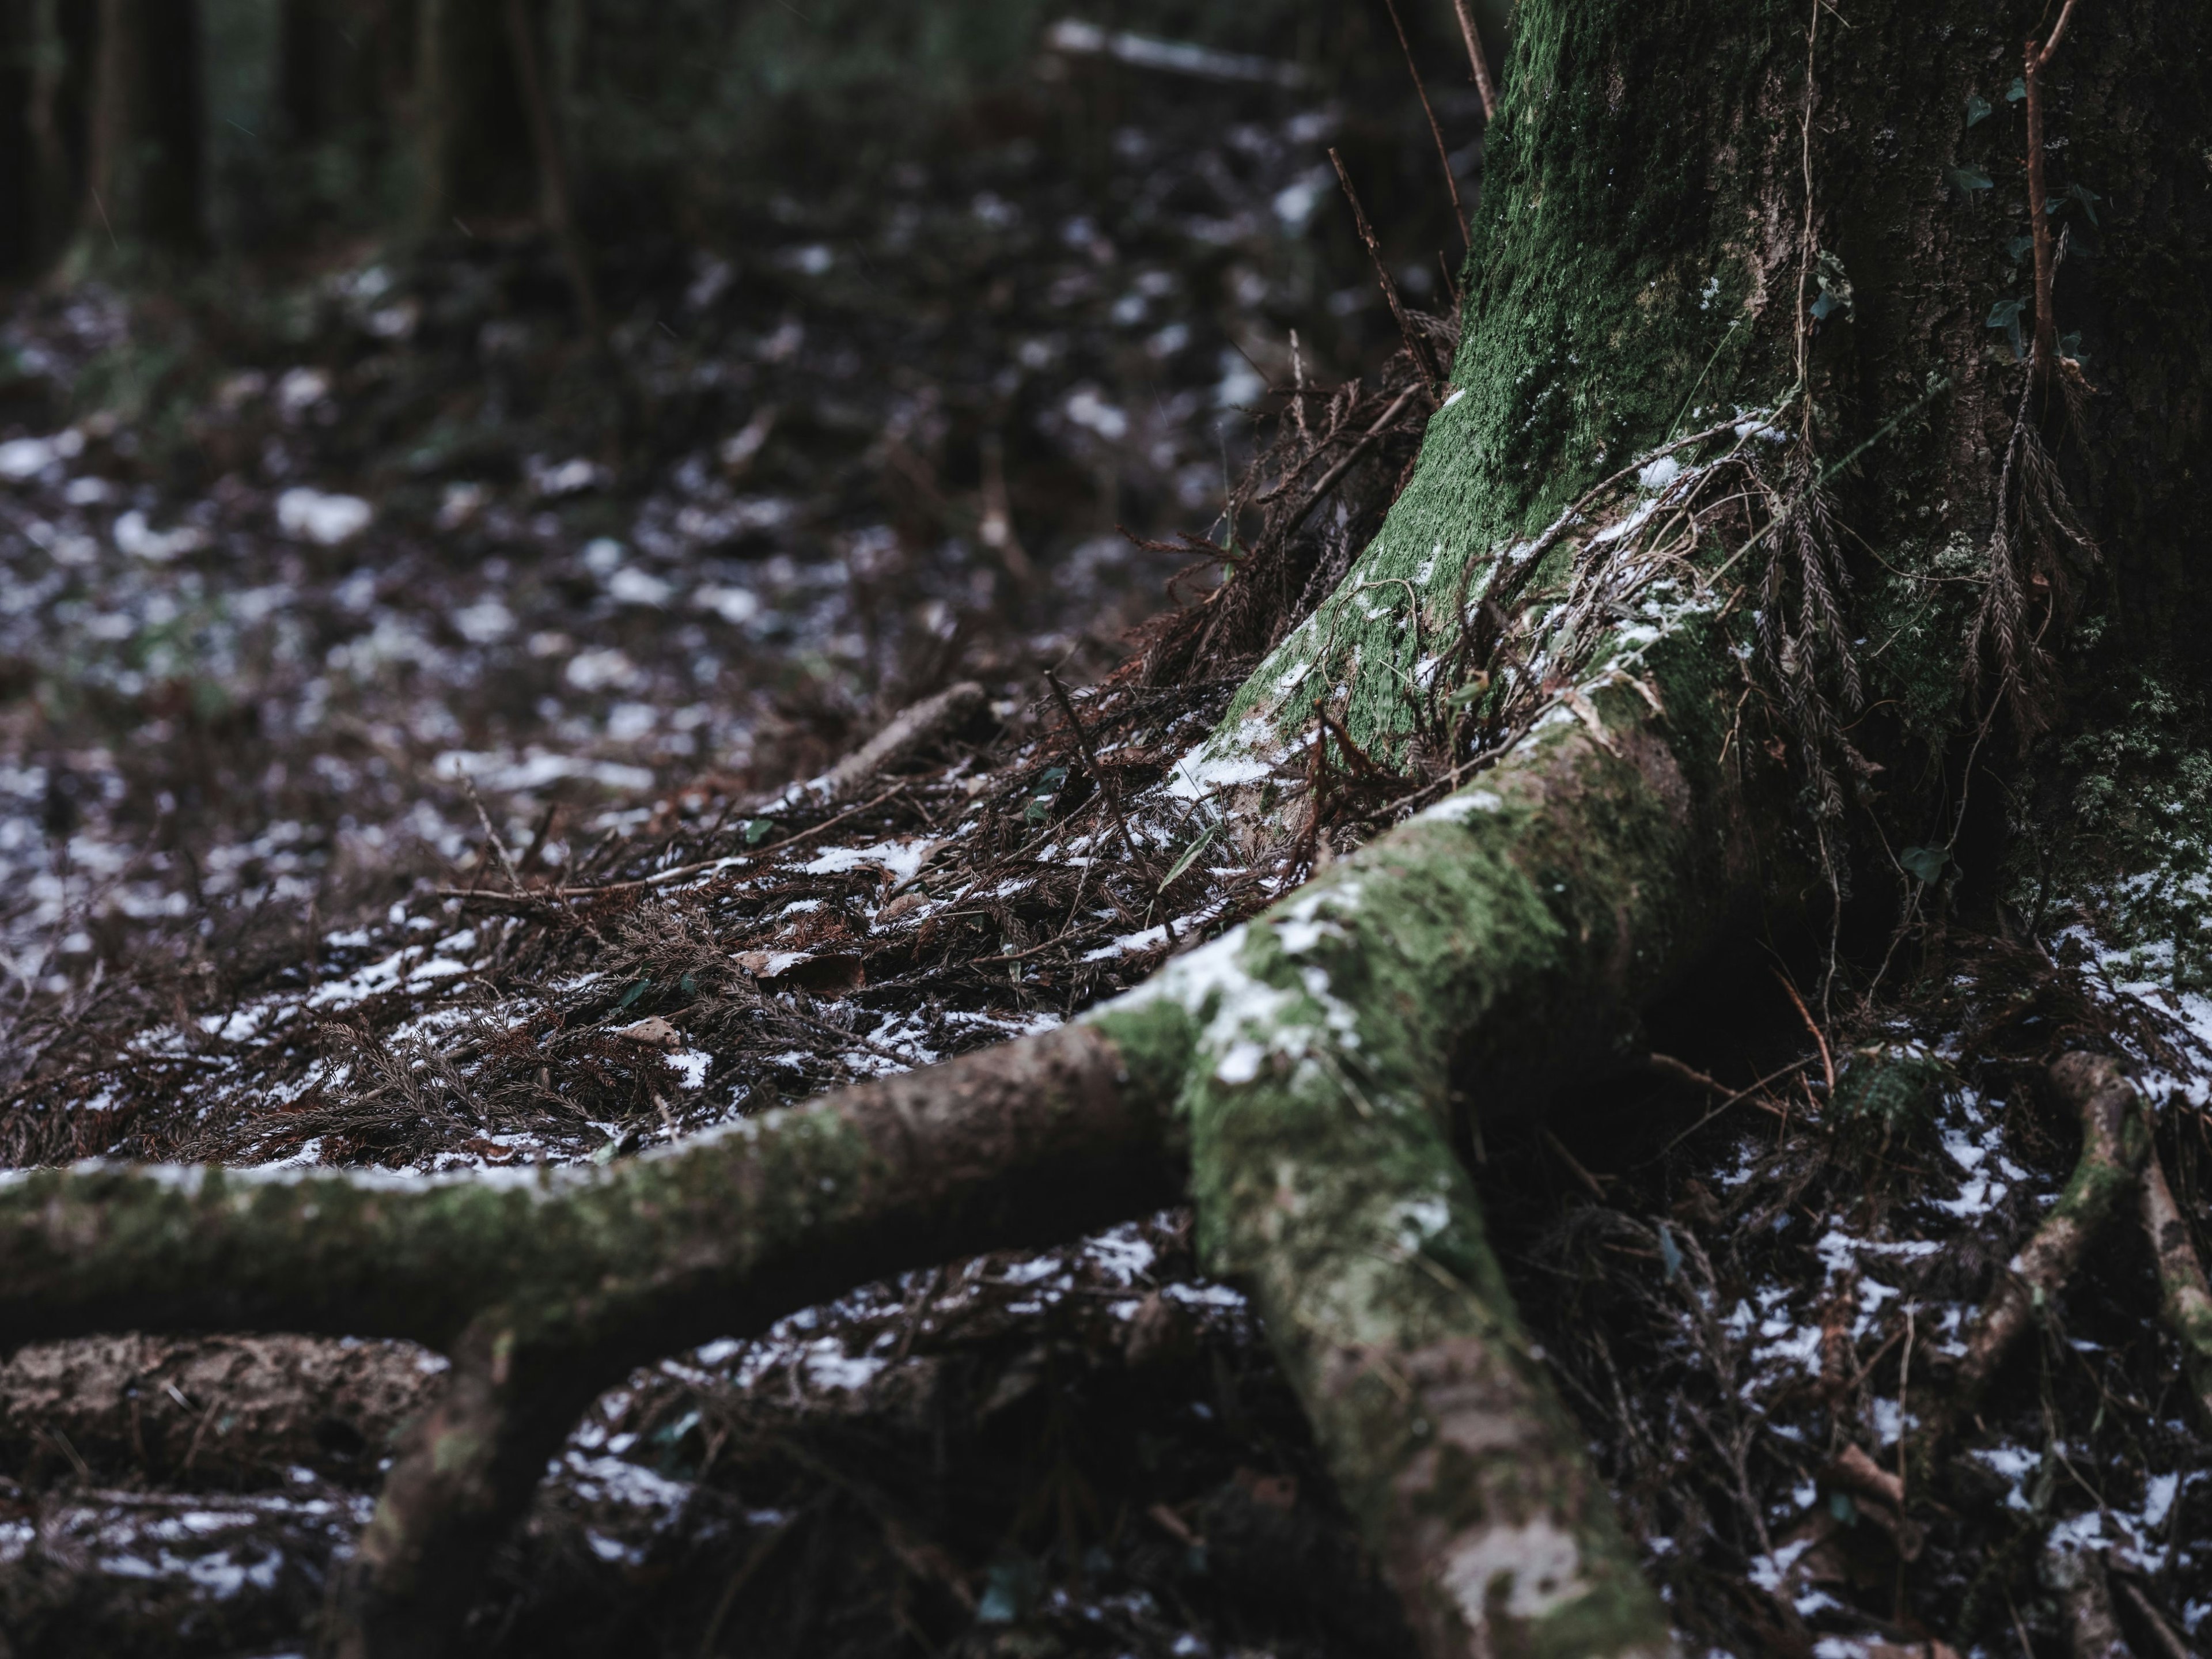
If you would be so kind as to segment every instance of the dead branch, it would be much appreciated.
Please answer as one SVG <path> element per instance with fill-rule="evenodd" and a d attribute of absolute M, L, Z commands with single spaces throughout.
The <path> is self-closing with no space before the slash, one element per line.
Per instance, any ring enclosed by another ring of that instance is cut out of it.
<path fill-rule="evenodd" d="M 1495 118 L 1498 95 L 1488 59 L 1468 0 L 1455 0 L 1455 10 L 1470 59 L 1472 76 L 1478 88 L 1486 121 Z"/>
<path fill-rule="evenodd" d="M 962 726 L 983 707 L 988 696 L 981 686 L 975 682 L 960 682 L 902 710 L 865 744 L 838 763 L 827 776 L 828 792 L 832 799 L 850 795 L 932 741 Z"/>

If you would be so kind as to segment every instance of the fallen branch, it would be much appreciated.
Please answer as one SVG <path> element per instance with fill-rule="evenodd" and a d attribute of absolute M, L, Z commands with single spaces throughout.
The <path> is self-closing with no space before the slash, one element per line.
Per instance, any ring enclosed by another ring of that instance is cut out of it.
<path fill-rule="evenodd" d="M 961 726 L 983 707 L 988 696 L 981 684 L 963 681 L 905 708 L 866 744 L 838 763 L 826 776 L 830 799 L 849 796 L 929 742 Z"/>

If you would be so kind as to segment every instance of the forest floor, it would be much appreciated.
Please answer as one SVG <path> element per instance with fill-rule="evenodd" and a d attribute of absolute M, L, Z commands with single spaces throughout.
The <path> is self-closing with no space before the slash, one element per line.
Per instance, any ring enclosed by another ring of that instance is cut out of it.
<path fill-rule="evenodd" d="M 1297 620 L 1395 494 L 1426 410 L 1402 414 L 1270 567 L 1220 585 L 1242 482 L 1346 449 L 1407 382 L 1368 273 L 1314 228 L 1336 206 L 1324 150 L 1353 119 L 1162 82 L 1091 153 L 1021 120 L 817 203 L 764 197 L 732 247 L 624 273 L 606 358 L 578 345 L 543 240 L 499 228 L 409 261 L 363 256 L 248 293 L 79 291 L 23 298 L 0 331 L 0 679 L 1 1156 L 15 1165 L 95 1156 L 448 1170 L 626 1155 L 699 1127 L 1056 1023 L 1241 919 L 1410 808 L 1411 785 L 1346 777 L 1302 847 L 1257 855 L 1227 832 L 1217 797 L 1267 779 L 1209 771 L 1194 755 L 1257 650 Z M 1486 1145 L 1479 1181 L 1521 1303 L 1686 1633 L 1713 1652 L 1819 1656 L 2064 1650 L 2053 1550 L 2098 1554 L 2140 1652 L 2212 1636 L 2212 1448 L 2191 1424 L 2139 1243 L 2114 1241 L 1991 1398 L 1926 1522 L 1901 1516 L 1847 1449 L 1894 1465 L 1911 1367 L 1954 1347 L 1990 1277 L 2068 1181 L 2077 1139 L 2042 1082 L 2055 1054 L 2091 1038 L 2134 1057 L 2167 1103 L 2160 1143 L 2175 1185 L 2197 1203 L 2212 1055 L 2207 1011 L 2109 973 L 2078 928 L 2070 945 L 1969 945 L 1883 1012 L 1813 1022 L 1765 959 L 1727 967 L 1653 1021 L 1655 1043 L 1727 1085 L 1728 1104 L 1665 1076 L 1610 1085 Z M 1379 1655 L 1404 1642 L 1240 1295 L 1195 1273 L 1185 1214 L 1169 1212 L 1054 1250 L 954 1263 L 664 1362 L 602 1399 L 568 1444 L 477 1613 L 484 1653 Z M 130 1337 L 26 1350 L 0 1366 L 0 1652 L 257 1656 L 311 1651 L 333 1563 L 364 1522 L 387 1444 L 444 1363 L 408 1345 Z M 969 683 L 910 750 L 833 785 L 829 766 L 906 706 Z M 1262 574 L 1274 584 L 1227 646 L 1204 625 Z M 1179 572 L 1184 611 L 1137 634 Z M 1303 432 L 1283 392 L 1312 383 Z"/>

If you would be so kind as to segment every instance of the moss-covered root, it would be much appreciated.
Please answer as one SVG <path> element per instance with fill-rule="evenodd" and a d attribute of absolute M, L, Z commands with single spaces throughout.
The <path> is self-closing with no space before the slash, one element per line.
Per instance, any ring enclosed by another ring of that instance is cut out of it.
<path fill-rule="evenodd" d="M 1559 722 L 1472 790 L 1400 827 L 1262 919 L 1175 963 L 1150 986 L 1097 1016 L 1108 1028 L 1167 1003 L 1193 1023 L 1198 1048 L 1185 1090 L 1200 1245 L 1208 1267 L 1247 1284 L 1335 1477 L 1431 1659 L 1505 1654 L 1581 1658 L 1669 1651 L 1669 1626 L 1518 1321 L 1453 1142 L 1455 1098 L 1488 1115 L 1539 1103 L 1559 1082 L 1627 1067 L 1641 1057 L 1633 1012 L 1667 972 L 1686 967 L 1724 912 L 1711 878 L 1717 866 L 1655 716 L 1627 695 L 1604 702 L 1605 732 Z"/>
<path fill-rule="evenodd" d="M 916 1073 L 866 1084 L 611 1167 L 407 1178 L 377 1170 L 295 1170 L 258 1173 L 99 1165 L 0 1175 L 0 1345 L 117 1331 L 227 1330 L 408 1337 L 442 1350 L 487 1309 L 508 1307 L 551 1326 L 566 1322 L 619 1362 L 626 1352 L 647 1358 L 739 1330 L 886 1274 L 981 1250 L 1058 1239 L 1174 1199 L 1182 1161 L 1171 1121 L 1172 1087 L 1149 1072 L 1132 1070 L 1101 1032 L 1076 1027 Z"/>
<path fill-rule="evenodd" d="M 2069 1654 L 2075 1659 L 2132 1659 L 2132 1652 L 2123 1634 L 2112 1605 L 2103 1555 L 2070 1544 L 2054 1544 L 2046 1551 L 2040 1567 L 2045 1586 L 2057 1598 L 2066 1622 Z"/>
<path fill-rule="evenodd" d="M 2172 1195 L 2154 1146 L 2148 1153 L 2142 1176 L 2140 1193 L 2142 1218 L 2156 1260 L 2162 1318 L 2181 1346 L 2185 1372 L 2204 1425 L 2212 1430 L 2212 1286 L 2191 1241 L 2190 1230 Z"/>
<path fill-rule="evenodd" d="M 445 1650 L 496 1546 L 523 1514 L 549 1457 L 589 1400 L 636 1364 L 720 1335 L 745 1334 L 860 1282 L 981 1250 L 1059 1240 L 1175 1199 L 1183 1163 L 1170 1109 L 1186 1054 L 1173 1018 L 1122 1021 L 1142 1055 L 1126 1059 L 1102 1030 L 1071 1027 L 918 1073 L 875 1082 L 607 1170 L 556 1170 L 520 1180 L 408 1180 L 374 1172 L 296 1171 L 252 1179 L 201 1170 L 100 1169 L 35 1172 L 0 1181 L 0 1345 L 108 1330 L 253 1329 L 410 1336 L 453 1354 L 447 1393 L 407 1437 L 367 1535 L 343 1611 L 342 1649 L 353 1659 L 419 1658 Z"/>
<path fill-rule="evenodd" d="M 1930 1452 L 1948 1434 L 1951 1425 L 1973 1413 L 2015 1340 L 2033 1324 L 2040 1308 L 2057 1303 L 2091 1242 L 2135 1186 L 2150 1144 L 2136 1091 L 2114 1059 L 2077 1053 L 2063 1057 L 2051 1070 L 2060 1093 L 2078 1109 L 2083 1137 L 2075 1170 L 2057 1202 L 2028 1241 L 2000 1273 L 1990 1296 L 1965 1334 L 1965 1352 L 1950 1370 L 1945 1392 L 1935 1407 L 1923 1413 L 1922 1438 Z"/>
<path fill-rule="evenodd" d="M 447 1387 L 438 1402 L 408 1427 L 356 1556 L 343 1570 L 336 1606 L 337 1628 L 325 1632 L 325 1647 L 341 1659 L 434 1659 L 453 1650 L 471 1605 L 481 1596 L 489 1559 L 510 1531 L 577 1417 L 611 1378 L 591 1351 L 574 1349 L 502 1309 L 481 1316 L 454 1345 Z"/>

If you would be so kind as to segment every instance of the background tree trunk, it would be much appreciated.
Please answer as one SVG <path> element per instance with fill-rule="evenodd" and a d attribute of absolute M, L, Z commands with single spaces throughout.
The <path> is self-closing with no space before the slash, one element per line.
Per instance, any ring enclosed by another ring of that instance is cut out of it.
<path fill-rule="evenodd" d="M 204 246 L 199 21 L 196 0 L 100 0 L 98 43 L 88 144 L 86 199 L 79 242 L 97 256 L 142 246 L 166 252 L 194 253 Z"/>
<path fill-rule="evenodd" d="M 82 157 L 82 124 L 92 37 L 90 8 L 64 5 L 61 0 L 9 0 L 0 9 L 0 118 L 9 137 L 0 146 L 0 278 L 24 278 L 36 274 L 55 256 L 74 227 Z"/>
<path fill-rule="evenodd" d="M 516 77 L 501 5 L 458 0 L 419 0 L 416 15 L 415 120 L 418 161 L 414 225 L 417 235 L 434 236 L 465 228 L 471 215 L 510 216 L 530 211 L 538 198 L 527 114 Z"/>

